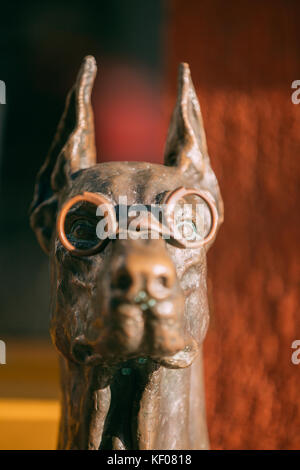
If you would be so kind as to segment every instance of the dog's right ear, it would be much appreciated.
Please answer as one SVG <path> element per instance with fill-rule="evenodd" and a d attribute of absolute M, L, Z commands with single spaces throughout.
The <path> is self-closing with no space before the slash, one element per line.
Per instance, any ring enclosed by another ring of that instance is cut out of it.
<path fill-rule="evenodd" d="M 33 201 L 30 208 L 30 223 L 43 250 L 49 255 L 51 238 L 55 225 L 59 192 L 69 184 L 71 174 L 96 164 L 96 157 L 93 113 L 91 103 L 91 94 L 97 68 L 94 57 L 89 56 L 84 59 L 75 84 L 68 95 L 64 112 L 58 126 L 55 137 L 45 161 L 37 176 Z"/>

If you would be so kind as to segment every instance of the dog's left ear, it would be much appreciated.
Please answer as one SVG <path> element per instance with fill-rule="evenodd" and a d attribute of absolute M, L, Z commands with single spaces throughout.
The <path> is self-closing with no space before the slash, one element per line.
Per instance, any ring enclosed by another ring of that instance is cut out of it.
<path fill-rule="evenodd" d="M 75 84 L 69 93 L 67 98 L 64 112 L 58 126 L 55 137 L 45 161 L 37 176 L 33 201 L 30 208 L 30 223 L 43 250 L 49 255 L 52 234 L 55 224 L 59 192 L 69 184 L 71 174 L 96 164 L 96 157 L 93 113 L 91 103 L 91 94 L 97 68 L 94 57 L 89 56 L 84 59 Z"/>
<path fill-rule="evenodd" d="M 214 197 L 218 206 L 219 216 L 219 222 L 221 223 L 223 219 L 223 204 L 217 180 L 210 164 L 210 159 L 208 153 L 206 139 L 201 112 L 200 105 L 193 84 L 188 63 L 181 63 L 179 67 L 177 101 L 172 116 L 169 128 L 165 149 L 164 161 L 165 165 L 177 167 L 180 172 L 184 173 L 186 177 L 190 182 L 191 187 L 198 187 L 201 181 L 201 187 L 210 191 Z"/>

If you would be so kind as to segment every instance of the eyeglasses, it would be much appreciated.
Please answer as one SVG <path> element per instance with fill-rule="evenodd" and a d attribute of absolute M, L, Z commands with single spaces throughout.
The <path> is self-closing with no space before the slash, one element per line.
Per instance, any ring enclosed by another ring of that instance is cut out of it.
<path fill-rule="evenodd" d="M 166 193 L 160 206 L 153 206 L 160 209 L 161 216 L 157 216 L 157 210 L 152 211 L 152 206 L 150 211 L 144 205 L 145 211 L 141 211 L 141 206 L 130 206 L 128 213 L 130 222 L 121 220 L 117 215 L 117 206 L 100 193 L 84 192 L 72 198 L 65 203 L 59 213 L 57 221 L 57 230 L 59 238 L 63 246 L 75 256 L 88 256 L 98 253 L 109 240 L 117 237 L 122 238 L 128 236 L 134 239 L 133 232 L 139 237 L 146 238 L 153 233 L 159 236 L 182 248 L 198 248 L 207 244 L 214 238 L 218 224 L 218 213 L 214 199 L 208 191 L 180 187 L 172 191 Z M 130 218 L 133 207 L 140 213 L 139 217 Z"/>

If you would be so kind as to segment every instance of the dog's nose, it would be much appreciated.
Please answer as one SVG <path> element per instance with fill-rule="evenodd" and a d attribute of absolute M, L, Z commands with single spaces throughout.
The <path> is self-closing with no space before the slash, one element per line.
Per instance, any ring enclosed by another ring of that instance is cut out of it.
<path fill-rule="evenodd" d="M 138 299 L 141 300 L 144 292 L 150 299 L 157 300 L 168 298 L 176 280 L 175 268 L 170 258 L 161 245 L 153 243 L 153 247 L 149 244 L 137 246 L 126 255 L 124 261 L 115 274 L 114 279 L 114 286 L 132 300 Z"/>

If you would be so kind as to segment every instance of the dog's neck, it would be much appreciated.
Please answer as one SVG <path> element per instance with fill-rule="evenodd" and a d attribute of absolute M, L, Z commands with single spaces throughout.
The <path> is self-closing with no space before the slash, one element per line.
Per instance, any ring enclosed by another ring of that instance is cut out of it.
<path fill-rule="evenodd" d="M 149 360 L 144 364 L 129 362 L 110 370 L 99 367 L 84 367 L 61 358 L 62 406 L 59 440 L 59 449 L 88 449 L 93 450 L 104 449 L 124 450 L 177 449 L 207 449 L 209 444 L 206 424 L 203 379 L 202 352 L 190 367 L 183 369 L 170 369 L 160 366 Z"/>

